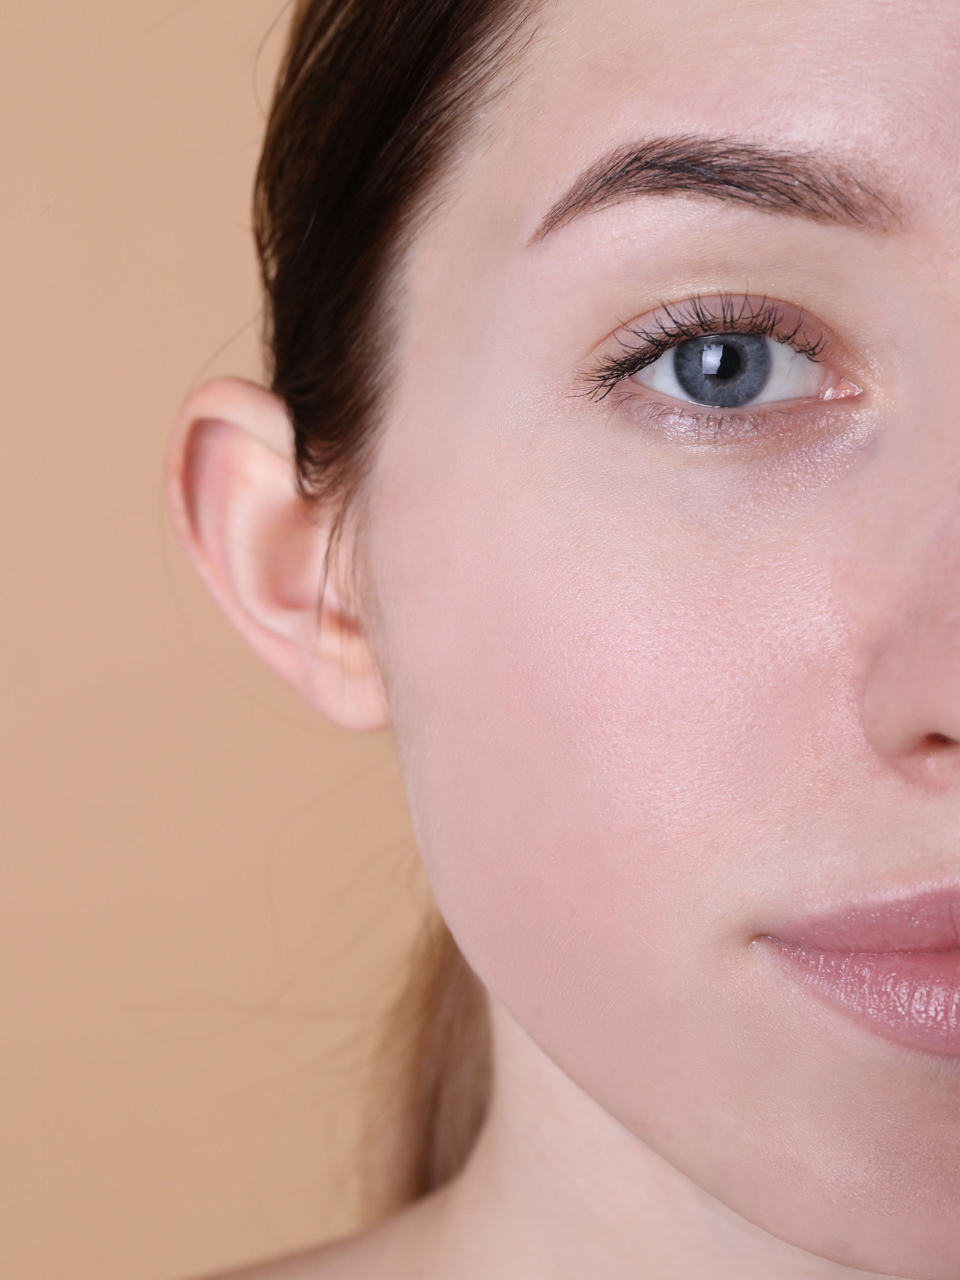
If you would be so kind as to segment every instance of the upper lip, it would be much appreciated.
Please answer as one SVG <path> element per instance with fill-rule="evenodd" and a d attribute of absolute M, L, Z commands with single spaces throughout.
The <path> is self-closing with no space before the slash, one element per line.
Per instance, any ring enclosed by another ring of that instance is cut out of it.
<path fill-rule="evenodd" d="M 791 946 L 823 951 L 856 953 L 940 952 L 960 949 L 960 885 L 925 890 L 883 900 L 851 905 L 818 917 L 790 923 L 767 932 L 763 936 Z"/>

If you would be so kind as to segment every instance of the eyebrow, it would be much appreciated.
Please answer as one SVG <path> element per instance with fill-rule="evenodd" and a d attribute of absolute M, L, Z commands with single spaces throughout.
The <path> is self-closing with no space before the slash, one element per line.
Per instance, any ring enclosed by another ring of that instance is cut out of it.
<path fill-rule="evenodd" d="M 712 199 L 826 223 L 886 231 L 901 224 L 900 216 L 889 200 L 841 164 L 812 154 L 779 150 L 730 138 L 707 138 L 690 135 L 658 138 L 619 148 L 583 172 L 543 218 L 531 242 L 537 244 L 553 231 L 586 214 L 645 195 L 682 195 Z"/>

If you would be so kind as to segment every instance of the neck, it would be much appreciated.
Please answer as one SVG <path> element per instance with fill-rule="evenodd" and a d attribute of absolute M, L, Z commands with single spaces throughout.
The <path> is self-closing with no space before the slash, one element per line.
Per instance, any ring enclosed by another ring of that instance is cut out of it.
<path fill-rule="evenodd" d="M 868 1276 L 784 1243 L 746 1221 L 697 1186 L 618 1123 L 543 1054 L 502 1009 L 494 1007 L 496 1089 L 489 1121 L 464 1173 L 442 1198 L 442 1226 L 437 1238 L 443 1258 L 437 1273 L 455 1274 L 463 1280 L 583 1280 L 638 1280 L 703 1280 L 866 1280 Z"/>

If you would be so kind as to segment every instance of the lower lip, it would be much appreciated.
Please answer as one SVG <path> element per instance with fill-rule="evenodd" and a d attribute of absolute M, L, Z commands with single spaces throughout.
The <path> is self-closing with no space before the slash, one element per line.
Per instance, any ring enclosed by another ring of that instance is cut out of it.
<path fill-rule="evenodd" d="M 960 896 L 953 890 L 853 910 L 783 930 L 767 938 L 792 978 L 866 1028 L 902 1046 L 960 1058 Z"/>

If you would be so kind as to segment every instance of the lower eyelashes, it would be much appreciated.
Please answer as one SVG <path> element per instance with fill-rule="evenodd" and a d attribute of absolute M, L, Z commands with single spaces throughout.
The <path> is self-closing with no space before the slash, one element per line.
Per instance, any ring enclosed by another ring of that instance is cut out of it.
<path fill-rule="evenodd" d="M 736 409 L 758 404 L 818 397 L 824 388 L 827 372 L 824 367 L 788 344 L 754 334 L 728 333 L 704 335 L 681 342 L 629 377 L 631 381 L 682 402 L 713 408 Z"/>

